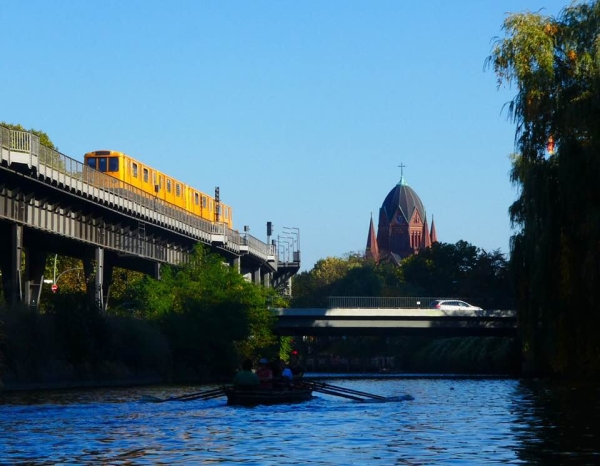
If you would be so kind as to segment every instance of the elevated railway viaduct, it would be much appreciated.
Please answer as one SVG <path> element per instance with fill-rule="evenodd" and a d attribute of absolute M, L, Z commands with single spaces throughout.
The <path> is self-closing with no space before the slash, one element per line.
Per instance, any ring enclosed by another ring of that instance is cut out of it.
<path fill-rule="evenodd" d="M 280 261 L 277 247 L 268 236 L 265 243 L 250 235 L 233 230 L 222 224 L 207 221 L 101 173 L 90 169 L 77 160 L 41 145 L 38 137 L 33 134 L 0 127 L 0 240 L 3 246 L 0 256 L 0 268 L 5 295 L 10 303 L 22 302 L 33 307 L 38 307 L 47 254 L 58 254 L 82 258 L 90 296 L 100 308 L 105 309 L 114 267 L 137 270 L 159 278 L 161 264 L 176 264 L 185 262 L 198 242 L 223 255 L 230 265 L 251 278 L 253 282 L 276 287 L 284 286 L 300 268 L 299 251 L 292 256 L 298 260 L 292 262 Z"/>

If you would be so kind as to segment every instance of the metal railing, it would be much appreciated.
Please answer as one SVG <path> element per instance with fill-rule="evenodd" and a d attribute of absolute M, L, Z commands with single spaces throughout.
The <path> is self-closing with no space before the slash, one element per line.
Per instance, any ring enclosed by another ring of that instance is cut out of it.
<path fill-rule="evenodd" d="M 31 133 L 23 132 L 24 131 L 11 130 L 10 135 L 10 149 L 25 152 L 32 152 L 32 141 L 35 146 L 35 139 L 33 142 L 31 138 Z M 38 144 L 39 144 L 39 139 L 37 140 Z"/>
<path fill-rule="evenodd" d="M 444 299 L 459 299 L 457 298 L 429 297 L 343 297 L 336 296 L 332 297 L 328 297 L 328 308 L 352 308 L 375 309 L 416 309 L 429 308 L 431 303 L 435 300 Z"/>
<path fill-rule="evenodd" d="M 94 169 L 57 151 L 40 144 L 38 136 L 28 132 L 13 130 L 0 126 L 0 147 L 10 152 L 24 153 L 29 155 L 28 165 L 36 168 L 38 175 L 67 182 L 66 176 L 74 181 L 89 185 L 94 190 L 105 193 L 112 199 L 121 199 L 124 204 L 130 203 L 168 217 L 210 235 L 222 235 L 228 240 L 224 247 L 234 246 L 238 247 L 244 243 L 244 237 L 238 231 L 230 229 L 224 224 L 211 222 L 195 215 L 190 214 L 186 210 L 162 200 L 135 187 Z M 273 253 L 272 246 L 252 238 L 249 245 L 257 255 L 265 258 Z"/>

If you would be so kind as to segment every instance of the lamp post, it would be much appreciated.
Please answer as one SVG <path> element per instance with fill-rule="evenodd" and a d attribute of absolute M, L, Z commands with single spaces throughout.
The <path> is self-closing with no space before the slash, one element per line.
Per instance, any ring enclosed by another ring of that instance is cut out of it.
<path fill-rule="evenodd" d="M 54 284 L 58 285 L 57 284 L 57 283 L 61 276 L 66 273 L 75 270 L 85 270 L 81 267 L 77 267 L 75 268 L 71 268 L 64 271 L 59 274 L 54 281 Z"/>
<path fill-rule="evenodd" d="M 58 290 L 58 282 L 61 276 L 66 273 L 75 270 L 84 270 L 84 268 L 80 267 L 69 268 L 69 269 L 63 271 L 57 275 L 57 255 L 55 255 L 54 262 L 53 279 L 51 280 L 44 280 L 44 283 L 53 285 L 52 286 L 52 291 L 55 292 Z"/>
<path fill-rule="evenodd" d="M 282 251 L 283 251 L 283 262 L 289 262 L 289 255 L 290 243 L 287 241 L 280 239 L 279 235 L 278 238 L 279 243 L 285 245 Z M 286 255 L 287 253 L 287 257 Z"/>
<path fill-rule="evenodd" d="M 296 240 L 297 250 L 293 252 L 293 262 L 300 264 L 300 229 L 296 227 L 290 227 L 284 226 L 282 227 L 287 234 L 291 234 L 296 236 Z"/>
<path fill-rule="evenodd" d="M 289 248 L 289 243 L 283 240 L 280 240 L 280 244 L 282 245 L 283 261 L 283 262 L 287 263 L 287 256 L 289 256 L 289 254 L 287 251 Z"/>
<path fill-rule="evenodd" d="M 289 236 L 283 236 L 283 238 L 288 239 L 292 242 L 290 244 L 291 248 L 291 252 L 292 262 L 297 262 L 298 260 L 299 249 L 297 245 L 297 240 L 295 237 Z M 296 249 L 294 246 L 295 242 L 296 244 Z"/>
<path fill-rule="evenodd" d="M 285 230 L 291 230 L 286 232 L 290 234 L 295 234 L 297 238 L 296 240 L 297 244 L 298 251 L 300 251 L 300 229 L 296 227 L 291 227 L 283 226 L 282 228 Z"/>
<path fill-rule="evenodd" d="M 282 238 L 292 241 L 290 243 L 293 251 L 295 246 L 297 249 L 297 241 L 296 237 L 292 236 L 282 236 Z"/>

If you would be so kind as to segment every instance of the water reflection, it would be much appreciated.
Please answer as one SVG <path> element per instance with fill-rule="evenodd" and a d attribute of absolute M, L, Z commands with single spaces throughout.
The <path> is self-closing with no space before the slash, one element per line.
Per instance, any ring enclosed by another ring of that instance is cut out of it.
<path fill-rule="evenodd" d="M 143 396 L 169 397 L 213 387 L 173 387 L 0 394 L 0 463 L 104 463 L 117 464 L 236 463 L 263 465 L 431 464 L 436 463 L 483 464 L 496 462 L 532 464 L 599 463 L 600 430 L 594 422 L 600 412 L 597 389 L 576 388 L 537 381 L 478 379 L 390 379 L 336 380 L 336 385 L 386 396 L 413 395 L 414 401 L 390 403 L 358 403 L 328 395 L 321 395 L 304 404 L 248 408 L 227 406 L 224 399 L 187 402 L 141 403 Z"/>
<path fill-rule="evenodd" d="M 521 444 L 518 452 L 521 459 L 530 464 L 552 463 L 557 464 L 600 464 L 600 426 L 598 422 L 600 411 L 600 388 L 593 386 L 575 385 L 571 383 L 533 380 L 521 382 L 516 389 L 516 397 L 522 403 L 515 403 L 514 410 L 517 420 L 514 431 Z"/>

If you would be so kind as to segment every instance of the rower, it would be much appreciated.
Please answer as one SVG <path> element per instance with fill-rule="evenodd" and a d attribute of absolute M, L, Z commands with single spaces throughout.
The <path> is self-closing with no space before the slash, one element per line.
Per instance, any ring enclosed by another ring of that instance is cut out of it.
<path fill-rule="evenodd" d="M 273 373 L 268 366 L 268 361 L 265 357 L 259 360 L 259 367 L 256 372 L 260 382 L 260 389 L 269 390 L 273 388 Z"/>
<path fill-rule="evenodd" d="M 281 381 L 284 387 L 291 387 L 293 378 L 293 374 L 289 366 L 284 360 L 280 360 Z"/>
<path fill-rule="evenodd" d="M 234 384 L 236 389 L 247 391 L 248 390 L 253 390 L 259 388 L 259 384 L 260 384 L 258 376 L 252 371 L 253 364 L 250 359 L 246 359 L 242 365 L 242 370 L 238 371 L 234 379 Z"/>

